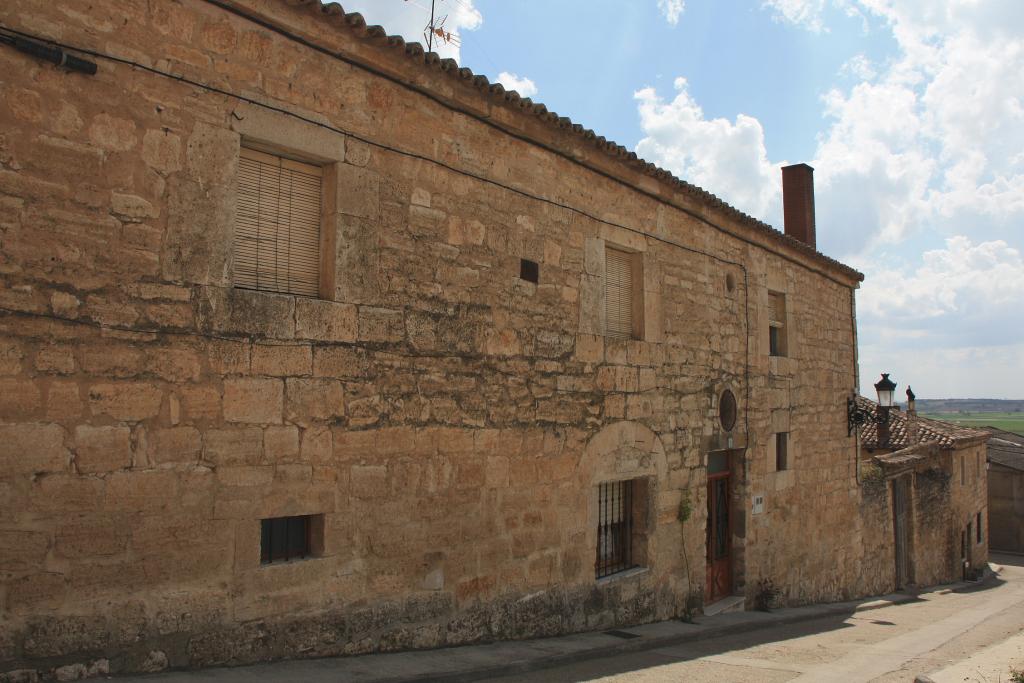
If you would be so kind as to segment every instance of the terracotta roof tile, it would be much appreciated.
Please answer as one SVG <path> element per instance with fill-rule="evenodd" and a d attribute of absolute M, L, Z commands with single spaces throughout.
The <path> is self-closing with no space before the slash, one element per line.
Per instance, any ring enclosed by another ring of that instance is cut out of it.
<path fill-rule="evenodd" d="M 891 450 L 902 449 L 919 444 L 934 443 L 946 449 L 951 449 L 973 441 L 983 441 L 989 437 L 988 433 L 982 430 L 965 427 L 942 421 L 919 417 L 912 418 L 915 423 L 918 437 L 912 438 L 910 434 L 910 417 L 897 409 L 891 409 L 889 419 L 889 440 L 880 447 Z M 861 427 L 860 433 L 862 446 L 869 449 L 879 449 L 878 423 L 869 422 Z M 856 396 L 857 406 L 876 415 L 880 409 L 877 403 L 862 396 Z"/>
<path fill-rule="evenodd" d="M 628 165 L 670 184 L 677 190 L 713 207 L 720 209 L 735 220 L 765 235 L 770 239 L 822 262 L 857 281 L 863 281 L 864 275 L 848 266 L 819 252 L 814 248 L 735 208 L 708 191 L 678 178 L 671 173 L 639 158 L 635 153 L 577 124 L 548 110 L 544 105 L 522 97 L 513 91 L 498 90 L 485 76 L 479 75 L 472 78 L 473 85 L 488 91 L 498 104 L 516 104 L 525 109 L 532 107 L 533 112 L 558 128 L 568 130 L 595 144 L 599 149 L 612 156 L 623 160 Z M 365 20 L 360 13 L 345 13 L 341 5 L 335 2 L 321 5 L 321 0 L 279 0 L 289 5 L 307 7 L 309 12 L 318 12 L 336 23 L 345 25 L 359 37 L 380 42 L 381 46 L 404 47 L 406 56 L 426 67 L 439 67 L 454 77 L 468 79 L 461 68 L 447 64 L 455 60 L 442 59 L 434 52 L 427 53 L 419 43 L 407 43 L 395 36 L 387 36 L 385 31 L 379 27 L 367 27 Z"/>

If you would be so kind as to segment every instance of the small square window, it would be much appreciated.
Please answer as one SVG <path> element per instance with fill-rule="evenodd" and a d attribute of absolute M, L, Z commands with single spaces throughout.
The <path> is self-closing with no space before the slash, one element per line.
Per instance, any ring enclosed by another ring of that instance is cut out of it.
<path fill-rule="evenodd" d="M 776 471 L 783 471 L 788 469 L 788 433 L 781 432 L 775 434 L 775 459 Z"/>
<path fill-rule="evenodd" d="M 314 542 L 316 534 L 322 537 L 322 516 L 313 516 L 307 515 L 261 519 L 261 565 L 288 561 L 313 556 L 316 548 L 323 544 Z"/>
<path fill-rule="evenodd" d="M 520 276 L 521 279 L 534 283 L 539 283 L 539 265 L 537 262 L 526 259 L 521 259 Z"/>
<path fill-rule="evenodd" d="M 320 254 L 323 168 L 244 147 L 240 149 L 233 257 L 233 282 L 235 287 L 318 297 L 320 291 Z"/>

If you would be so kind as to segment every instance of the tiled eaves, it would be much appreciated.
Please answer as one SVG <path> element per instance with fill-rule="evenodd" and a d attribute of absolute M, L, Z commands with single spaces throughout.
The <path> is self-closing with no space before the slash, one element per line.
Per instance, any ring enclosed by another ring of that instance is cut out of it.
<path fill-rule="evenodd" d="M 382 48 L 403 51 L 404 55 L 418 67 L 437 70 L 446 74 L 466 87 L 474 88 L 490 99 L 490 103 L 519 110 L 525 115 L 536 117 L 552 127 L 576 136 L 616 160 L 667 185 L 672 189 L 692 198 L 698 203 L 718 210 L 730 218 L 775 242 L 823 264 L 857 282 L 863 281 L 863 274 L 730 205 L 710 192 L 676 177 L 670 172 L 638 157 L 636 153 L 563 116 L 551 111 L 543 104 L 521 96 L 515 90 L 507 90 L 499 83 L 492 83 L 486 76 L 474 73 L 468 67 L 460 67 L 454 59 L 440 57 L 437 53 L 425 51 L 419 42 L 406 42 L 401 36 L 389 35 L 382 26 L 368 24 L 359 12 L 346 13 L 341 5 L 335 2 L 324 4 L 319 0 L 283 0 L 287 5 L 307 7 L 309 11 L 319 13 L 332 23 L 349 31 L 359 38 L 376 43 Z"/>
<path fill-rule="evenodd" d="M 908 422 L 910 417 L 904 412 L 894 410 L 889 413 L 889 437 L 884 447 L 902 449 L 928 443 L 947 449 L 953 449 L 983 443 L 990 437 L 989 433 L 983 430 L 960 426 L 952 423 L 920 417 L 915 417 L 917 436 L 916 442 L 912 443 Z M 869 423 L 862 426 L 860 433 L 862 446 L 869 449 L 879 448 L 878 424 Z M 858 407 L 873 413 L 878 410 L 878 404 L 862 396 L 856 396 Z"/>

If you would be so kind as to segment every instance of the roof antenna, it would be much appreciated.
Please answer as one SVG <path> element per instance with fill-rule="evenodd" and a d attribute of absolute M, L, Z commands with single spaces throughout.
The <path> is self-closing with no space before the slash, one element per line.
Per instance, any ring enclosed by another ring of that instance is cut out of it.
<path fill-rule="evenodd" d="M 459 46 L 458 36 L 451 33 L 443 28 L 449 15 L 445 15 L 437 20 L 435 10 L 436 0 L 431 0 L 430 17 L 430 21 L 424 28 L 423 35 L 427 43 L 427 51 L 432 52 L 435 35 L 447 44 L 448 42 Z M 415 1 L 413 4 L 419 6 Z"/>

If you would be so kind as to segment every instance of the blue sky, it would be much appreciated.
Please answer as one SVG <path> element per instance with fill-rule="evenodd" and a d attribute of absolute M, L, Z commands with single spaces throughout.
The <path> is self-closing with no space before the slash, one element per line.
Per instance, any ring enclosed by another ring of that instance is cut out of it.
<path fill-rule="evenodd" d="M 458 44 L 441 45 L 439 51 L 615 141 L 769 223 L 781 228 L 780 165 L 805 161 L 816 168 L 819 249 L 859 269 L 868 277 L 858 295 L 862 387 L 868 392 L 882 370 L 923 398 L 960 397 L 1024 398 L 1024 1 L 1012 0 L 684 0 L 577 1 L 437 0 L 438 13 L 458 35 Z M 349 0 L 344 7 L 411 40 L 421 40 L 431 0 Z"/>

